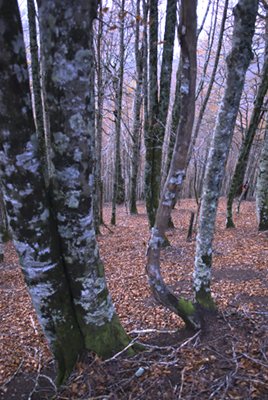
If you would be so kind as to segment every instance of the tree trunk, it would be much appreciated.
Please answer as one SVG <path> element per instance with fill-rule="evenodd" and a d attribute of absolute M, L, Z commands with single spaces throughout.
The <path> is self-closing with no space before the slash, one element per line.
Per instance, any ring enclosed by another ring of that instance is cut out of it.
<path fill-rule="evenodd" d="M 0 23 L 2 30 L 0 37 L 1 52 L 0 57 L 0 91 L 6 95 L 0 97 L 0 145 L 1 177 L 4 199 L 15 246 L 19 256 L 25 278 L 37 315 L 58 365 L 58 383 L 62 382 L 70 373 L 79 354 L 84 347 L 84 341 L 80 331 L 74 311 L 71 293 L 62 262 L 56 224 L 53 215 L 50 211 L 45 189 L 44 179 L 38 157 L 38 141 L 33 120 L 26 58 L 19 12 L 16 0 L 11 1 L 0 4 Z"/>
<path fill-rule="evenodd" d="M 97 42 L 96 55 L 96 68 L 97 90 L 97 99 L 96 122 L 96 150 L 95 177 L 95 190 L 96 188 L 94 207 L 94 216 L 96 233 L 100 233 L 99 228 L 103 221 L 103 205 L 102 200 L 103 196 L 102 194 L 103 190 L 102 183 L 101 171 L 102 161 L 102 139 L 103 117 L 104 88 L 103 77 L 103 73 L 101 51 L 103 32 L 102 0 L 99 0 L 99 13 L 100 17 L 98 20 Z"/>
<path fill-rule="evenodd" d="M 197 122 L 196 122 L 189 152 L 188 162 L 190 162 L 191 157 L 194 150 L 195 145 L 201 125 L 206 109 L 210 96 L 214 83 L 220 57 L 221 50 L 222 46 L 224 30 L 226 21 L 228 8 L 229 0 L 225 0 L 224 8 L 222 18 L 221 26 L 219 36 L 217 49 L 216 53 L 212 72 L 210 78 L 209 84 L 203 101 L 197 118 Z"/>
<path fill-rule="evenodd" d="M 259 165 L 259 172 L 257 180 L 256 195 L 256 203 L 258 223 L 258 227 L 259 231 L 268 231 L 268 123 L 267 121 L 266 131 L 263 148 Z"/>
<path fill-rule="evenodd" d="M 131 161 L 132 167 L 131 181 L 130 198 L 130 214 L 137 214 L 136 198 L 137 184 L 138 171 L 139 163 L 139 157 L 141 141 L 141 117 L 142 95 L 143 68 L 143 56 L 142 52 L 144 47 L 139 48 L 140 38 L 140 0 L 137 0 L 136 7 L 136 19 L 135 42 L 135 51 L 136 73 L 136 85 L 134 102 L 133 119 L 134 117 L 133 126 L 132 139 L 133 143 L 132 150 L 132 157 Z"/>
<path fill-rule="evenodd" d="M 149 223 L 151 227 L 154 225 L 155 217 L 158 205 L 158 200 L 160 184 L 160 175 L 157 176 L 155 169 L 157 165 L 159 172 L 159 158 L 156 157 L 156 151 L 159 155 L 159 149 L 156 149 L 156 145 L 158 136 L 157 128 L 158 104 L 158 44 L 158 0 L 151 0 L 149 3 L 149 80 L 149 121 L 148 128 L 145 132 L 145 144 L 146 148 L 145 163 L 145 193 L 146 207 Z"/>
<path fill-rule="evenodd" d="M 106 285 L 103 266 L 100 260 L 95 236 L 92 206 L 93 162 L 92 145 L 94 138 L 94 104 L 92 71 L 93 71 L 92 22 L 96 14 L 97 2 L 85 3 L 81 0 L 75 3 L 70 0 L 66 2 L 47 0 L 42 0 L 39 14 L 41 23 L 40 28 L 46 64 L 46 86 L 53 152 L 54 175 L 51 184 L 53 196 L 53 212 L 56 217 L 63 257 L 71 291 L 75 313 L 83 336 L 86 348 L 95 352 L 100 356 L 107 357 L 121 349 L 128 343 L 128 338 L 118 320 Z"/>
<path fill-rule="evenodd" d="M 234 26 L 231 52 L 227 58 L 227 77 L 225 91 L 219 112 L 214 133 L 213 141 L 210 151 L 206 171 L 201 205 L 199 226 L 198 231 L 195 261 L 194 282 L 194 288 L 196 301 L 204 307 L 210 309 L 215 307 L 211 295 L 210 285 L 211 277 L 212 255 L 212 244 L 214 233 L 216 214 L 219 196 L 224 175 L 224 170 L 230 147 L 241 96 L 244 84 L 246 72 L 252 57 L 252 52 L 251 47 L 258 5 L 258 0 L 239 0 L 237 4 L 234 8 Z"/>
<path fill-rule="evenodd" d="M 196 68 L 196 36 L 197 30 L 196 1 L 190 1 L 184 0 L 181 2 L 180 17 L 181 66 L 182 64 L 181 81 L 181 105 L 182 103 L 180 123 L 177 132 L 176 142 L 170 169 L 157 212 L 155 225 L 152 229 L 147 252 L 147 264 L 146 269 L 148 276 L 149 284 L 155 298 L 162 304 L 167 307 L 181 317 L 187 325 L 196 328 L 200 327 L 201 321 L 194 305 L 190 302 L 181 298 L 178 299 L 168 288 L 165 284 L 160 271 L 160 252 L 168 222 L 172 208 L 173 200 L 178 190 L 182 185 L 184 179 L 188 149 L 190 142 L 195 110 L 194 104 L 195 100 Z"/>
<path fill-rule="evenodd" d="M 259 124 L 261 119 L 262 114 L 262 110 L 264 99 L 268 89 L 268 50 L 265 55 L 264 65 L 262 69 L 261 80 L 259 84 L 257 94 L 254 102 L 254 106 L 251 117 L 249 125 L 247 129 L 241 146 L 237 163 L 235 167 L 235 171 L 231 183 L 227 201 L 227 209 L 226 228 L 231 228 L 236 226 L 233 221 L 232 212 L 232 208 L 234 199 L 243 183 L 247 166 L 249 156 L 253 141 Z"/>
<path fill-rule="evenodd" d="M 114 225 L 116 224 L 116 204 L 121 204 L 124 202 L 125 198 L 124 181 L 122 175 L 122 169 L 120 149 L 121 126 L 122 114 L 122 104 L 123 88 L 124 66 L 124 56 L 125 52 L 124 43 L 125 7 L 125 0 L 121 0 L 120 19 L 120 46 L 119 55 L 120 63 L 118 77 L 116 77 L 116 93 L 115 122 L 115 153 L 114 174 L 112 206 L 112 211 L 111 224 Z"/>
<path fill-rule="evenodd" d="M 27 0 L 27 7 L 29 26 L 30 51 L 31 57 L 31 70 L 32 76 L 33 94 L 35 117 L 35 122 L 38 139 L 39 146 L 40 160 L 42 160 L 42 169 L 46 184 L 47 187 L 49 180 L 48 163 L 47 146 L 45 133 L 44 122 L 43 107 L 41 91 L 41 78 L 39 58 L 38 51 L 37 34 L 36 23 L 36 12 L 34 0 Z"/>
<path fill-rule="evenodd" d="M 161 71 L 160 76 L 160 92 L 158 101 L 157 58 L 158 34 L 158 2 L 154 0 L 150 2 L 150 76 L 149 80 L 150 84 L 150 94 L 149 117 L 150 121 L 149 128 L 149 137 L 145 140 L 146 148 L 146 167 L 145 171 L 146 197 L 146 205 L 149 222 L 151 227 L 154 225 L 156 212 L 158 207 L 160 192 L 162 160 L 162 151 L 169 105 L 170 93 L 170 88 L 172 69 L 173 55 L 176 20 L 176 9 L 177 1 L 171 0 L 167 1 L 165 30 Z"/>

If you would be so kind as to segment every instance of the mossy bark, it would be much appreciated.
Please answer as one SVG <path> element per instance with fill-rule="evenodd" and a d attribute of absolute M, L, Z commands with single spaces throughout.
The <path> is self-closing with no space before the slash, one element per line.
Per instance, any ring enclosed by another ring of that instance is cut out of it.
<path fill-rule="evenodd" d="M 82 0 L 62 2 L 49 0 L 43 0 L 39 12 L 41 25 L 40 29 L 46 63 L 46 88 L 53 154 L 54 175 L 51 181 L 52 205 L 59 233 L 62 257 L 72 297 L 74 311 L 87 349 L 95 351 L 101 351 L 100 355 L 113 353 L 112 347 L 107 340 L 107 332 L 110 332 L 110 340 L 117 349 L 123 349 L 128 339 L 119 323 L 115 324 L 116 314 L 107 286 L 95 236 L 93 208 L 94 158 L 95 118 L 94 101 L 92 23 L 97 11 L 91 8 L 92 3 L 86 3 Z M 100 337 L 93 337 L 98 333 Z"/>
<path fill-rule="evenodd" d="M 39 157 L 38 146 L 38 138 L 34 124 L 27 65 L 18 5 L 15 0 L 11 0 L 7 3 L 0 3 L 0 24 L 2 28 L 0 61 L 1 70 L 0 79 L 0 155 L 1 181 L 6 209 L 15 246 L 19 256 L 26 283 L 41 326 L 44 332 L 54 356 L 58 364 L 58 384 L 62 383 L 70 373 L 79 355 L 84 348 L 84 341 L 75 314 L 68 282 L 64 271 L 55 221 L 50 209 Z"/>
<path fill-rule="evenodd" d="M 174 199 L 184 180 L 188 149 L 190 142 L 195 110 L 193 106 L 195 95 L 196 71 L 196 24 L 197 20 L 196 9 L 197 1 L 188 2 L 185 0 L 181 2 L 180 21 L 181 60 L 182 64 L 181 79 L 181 96 L 182 106 L 180 123 L 177 132 L 175 147 L 168 177 L 166 181 L 160 203 L 157 212 L 155 225 L 151 230 L 151 236 L 148 244 L 147 255 L 147 263 L 146 268 L 149 284 L 156 300 L 174 312 L 183 319 L 187 326 L 197 329 L 201 328 L 201 320 L 196 308 L 191 302 L 176 297 L 165 284 L 160 271 L 160 253 L 171 212 Z"/>
<path fill-rule="evenodd" d="M 224 175 L 224 171 L 230 147 L 241 96 L 244 85 L 245 77 L 246 72 L 252 57 L 252 52 L 251 48 L 254 31 L 258 5 L 258 1 L 246 0 L 239 0 L 237 4 L 234 8 L 234 26 L 231 51 L 227 58 L 227 77 L 224 95 L 218 115 L 212 143 L 210 150 L 205 176 L 201 206 L 196 248 L 194 279 L 195 298 L 202 306 L 211 308 L 212 301 L 210 287 L 212 259 L 212 245 L 213 241 L 217 209 L 219 196 Z"/>

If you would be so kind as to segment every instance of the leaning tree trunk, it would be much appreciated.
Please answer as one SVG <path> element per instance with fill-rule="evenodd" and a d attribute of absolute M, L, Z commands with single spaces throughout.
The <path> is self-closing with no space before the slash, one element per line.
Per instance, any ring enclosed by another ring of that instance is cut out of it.
<path fill-rule="evenodd" d="M 172 208 L 173 200 L 178 190 L 182 185 L 184 178 L 187 158 L 187 154 L 190 142 L 195 110 L 194 104 L 195 100 L 196 68 L 196 37 L 197 29 L 196 0 L 190 2 L 186 0 L 182 0 L 181 4 L 180 15 L 181 70 L 181 114 L 180 123 L 178 128 L 175 147 L 169 173 L 165 185 L 160 203 L 157 212 L 155 225 L 152 229 L 147 251 L 147 264 L 146 268 L 149 284 L 156 300 L 181 317 L 187 325 L 195 328 L 199 328 L 201 323 L 199 316 L 195 307 L 191 302 L 175 296 L 165 284 L 160 269 L 160 253 Z"/>
<path fill-rule="evenodd" d="M 79 328 L 72 303 L 72 297 L 62 261 L 57 233 L 57 228 L 52 214 L 49 208 L 41 166 L 38 157 L 37 137 L 33 120 L 26 58 L 19 12 L 16 0 L 11 0 L 0 5 L 0 23 L 2 30 L 0 37 L 1 52 L 0 57 L 0 88 L 1 93 L 0 98 L 0 160 L 2 189 L 10 226 L 25 278 L 37 315 L 58 365 L 58 383 L 62 382 L 70 373 L 79 354 L 84 347 L 84 341 Z"/>
<path fill-rule="evenodd" d="M 268 123 L 267 121 L 266 131 L 263 148 L 259 165 L 259 172 L 257 180 L 256 195 L 257 216 L 258 218 L 258 227 L 259 231 L 268 231 Z"/>
<path fill-rule="evenodd" d="M 235 171 L 231 183 L 227 201 L 227 209 L 226 228 L 232 228 L 236 226 L 233 221 L 232 212 L 233 202 L 240 188 L 243 183 L 246 170 L 248 162 L 250 152 L 255 135 L 262 116 L 263 106 L 264 99 L 268 89 L 268 51 L 266 51 L 264 64 L 262 70 L 261 76 L 262 76 L 261 80 L 259 84 L 257 94 L 254 102 L 254 106 L 251 117 L 249 125 L 247 129 L 240 149 L 237 163 L 235 167 Z"/>
<path fill-rule="evenodd" d="M 258 0 L 239 0 L 237 4 L 234 8 L 234 26 L 231 52 L 227 58 L 227 75 L 225 91 L 219 112 L 214 133 L 213 141 L 210 151 L 206 171 L 201 205 L 199 226 L 198 231 L 195 261 L 194 282 L 194 288 L 196 301 L 204 307 L 210 309 L 215 307 L 211 295 L 210 285 L 211 277 L 212 255 L 212 244 L 214 233 L 216 214 L 221 187 L 224 175 L 224 170 L 230 147 L 242 92 L 244 84 L 246 72 L 252 57 L 252 52 L 251 47 L 258 5 Z"/>
<path fill-rule="evenodd" d="M 140 155 L 141 135 L 141 117 L 142 95 L 143 67 L 143 56 L 142 58 L 143 44 L 140 49 L 140 24 L 141 26 L 140 17 L 140 0 L 137 0 L 136 5 L 136 18 L 135 41 L 135 51 L 136 73 L 136 85 L 134 102 L 133 119 L 133 124 L 132 139 L 133 143 L 132 147 L 131 172 L 130 204 L 130 214 L 137 214 L 136 196 L 137 188 L 137 182 L 139 162 Z"/>
<path fill-rule="evenodd" d="M 107 288 L 103 266 L 100 260 L 95 236 L 92 206 L 93 162 L 92 145 L 94 138 L 94 105 L 92 73 L 93 67 L 92 23 L 96 13 L 97 2 L 86 3 L 82 0 L 76 1 L 42 0 L 39 12 L 41 25 L 40 29 L 46 63 L 46 88 L 53 154 L 54 177 L 51 183 L 53 196 L 52 201 L 54 214 L 56 218 L 64 262 L 72 295 L 75 313 L 84 339 L 86 348 L 95 352 L 100 356 L 107 357 L 123 348 L 129 340 L 118 320 Z"/>

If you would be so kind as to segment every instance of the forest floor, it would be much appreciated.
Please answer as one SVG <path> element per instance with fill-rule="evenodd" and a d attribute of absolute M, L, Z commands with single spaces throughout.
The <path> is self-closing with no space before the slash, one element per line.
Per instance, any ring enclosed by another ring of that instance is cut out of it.
<path fill-rule="evenodd" d="M 145 272 L 145 255 L 148 236 L 148 227 L 144 207 L 140 203 L 138 216 L 130 216 L 125 207 L 119 207 L 116 227 L 103 227 L 98 239 L 102 258 L 105 264 L 107 281 L 122 324 L 133 340 L 144 344 L 146 350 L 133 357 L 127 357 L 124 352 L 104 362 L 93 354 L 87 354 L 78 362 L 75 370 L 66 385 L 57 392 L 54 385 L 55 369 L 52 358 L 40 329 L 25 286 L 16 254 L 11 243 L 6 245 L 4 262 L 0 264 L 0 317 L 1 321 L 0 336 L 0 399 L 36 400 L 51 399 L 97 399 L 124 400 L 163 399 L 172 400 L 216 399 L 268 400 L 268 234 L 258 234 L 255 213 L 255 202 L 242 202 L 239 216 L 235 215 L 236 229 L 225 230 L 225 202 L 221 200 L 218 212 L 214 245 L 212 281 L 213 296 L 218 306 L 217 314 L 208 318 L 205 330 L 196 332 L 187 331 L 178 317 L 156 304 L 148 288 Z M 186 238 L 191 211 L 195 211 L 195 203 L 191 200 L 182 200 L 173 213 L 176 228 L 167 233 L 172 246 L 162 250 L 162 270 L 166 283 L 179 295 L 192 298 L 191 282 L 194 262 L 195 241 L 187 242 Z M 110 207 L 106 206 L 104 212 L 106 222 L 108 226 L 111 212 Z"/>

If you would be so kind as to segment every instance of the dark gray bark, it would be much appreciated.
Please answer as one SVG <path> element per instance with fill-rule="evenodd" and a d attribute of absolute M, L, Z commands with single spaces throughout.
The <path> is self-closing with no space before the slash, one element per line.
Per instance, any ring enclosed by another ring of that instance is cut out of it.
<path fill-rule="evenodd" d="M 154 225 L 155 217 L 158 205 L 158 200 L 160 189 L 160 174 L 155 171 L 155 167 L 159 169 L 158 161 L 155 156 L 155 152 L 160 150 L 155 147 L 158 141 L 158 133 L 157 129 L 158 125 L 157 121 L 158 115 L 158 37 L 158 0 L 150 0 L 149 5 L 149 76 L 148 117 L 148 127 L 145 131 L 145 144 L 146 148 L 145 163 L 145 193 L 146 207 L 149 223 L 151 227 Z"/>
<path fill-rule="evenodd" d="M 160 85 L 159 98 L 158 100 L 157 57 L 158 31 L 158 1 L 150 1 L 150 64 L 149 81 L 150 94 L 149 111 L 149 125 L 148 140 L 145 140 L 146 148 L 145 188 L 146 196 L 146 207 L 150 226 L 154 226 L 156 212 L 158 207 L 160 192 L 162 160 L 162 151 L 169 105 L 173 55 L 175 33 L 176 21 L 176 8 L 177 2 L 174 0 L 168 0 L 167 2 L 164 40 L 162 62 L 160 76 Z"/>
<path fill-rule="evenodd" d="M 123 84 L 124 72 L 124 62 L 125 46 L 124 42 L 125 8 L 125 0 L 121 0 L 120 19 L 120 41 L 119 58 L 120 62 L 118 75 L 116 78 L 116 89 L 115 112 L 114 111 L 115 119 L 115 158 L 114 169 L 113 186 L 112 209 L 111 224 L 114 225 L 116 224 L 116 204 L 122 204 L 125 198 L 124 181 L 122 175 L 121 153 L 120 151 L 121 147 L 120 143 L 121 133 L 122 111 Z"/>
<path fill-rule="evenodd" d="M 181 317 L 187 325 L 196 328 L 200 327 L 201 321 L 194 305 L 190 302 L 181 298 L 176 297 L 165 284 L 160 269 L 160 253 L 172 208 L 173 201 L 177 192 L 181 187 L 184 180 L 188 149 L 190 143 L 195 109 L 194 104 L 195 100 L 196 68 L 196 46 L 197 30 L 196 1 L 190 1 L 184 0 L 181 2 L 180 17 L 181 66 L 182 64 L 181 81 L 181 102 L 182 106 L 180 123 L 177 132 L 176 142 L 169 173 L 164 188 L 157 212 L 155 225 L 152 229 L 147 251 L 147 263 L 146 268 L 149 284 L 156 300 Z"/>
<path fill-rule="evenodd" d="M 96 73 L 97 99 L 96 122 L 96 133 L 95 146 L 96 150 L 95 163 L 95 193 L 94 212 L 94 216 L 96 233 L 100 233 L 99 228 L 103 221 L 103 206 L 102 202 L 103 194 L 103 189 L 101 173 L 102 157 L 101 153 L 102 151 L 102 139 L 103 117 L 104 91 L 103 72 L 101 51 L 103 36 L 103 29 L 102 0 L 99 0 L 99 17 L 97 29 L 96 59 Z"/>
<path fill-rule="evenodd" d="M 268 123 L 267 121 L 266 131 L 263 148 L 259 165 L 259 171 L 257 180 L 256 193 L 256 200 L 258 223 L 258 227 L 259 231 L 268 231 Z"/>
<path fill-rule="evenodd" d="M 257 94 L 254 102 L 254 106 L 250 120 L 249 125 L 245 133 L 243 141 L 240 149 L 239 154 L 238 160 L 235 167 L 234 175 L 233 175 L 227 200 L 227 207 L 226 228 L 230 228 L 235 227 L 232 215 L 233 202 L 239 191 L 243 183 L 248 162 L 249 156 L 253 141 L 259 125 L 263 112 L 263 105 L 264 99 L 268 89 L 268 52 L 266 52 L 263 66 L 261 76 L 261 80 L 259 84 Z"/>
<path fill-rule="evenodd" d="M 214 308 L 214 303 L 211 296 L 210 284 L 211 280 L 212 250 L 212 246 L 217 208 L 222 183 L 224 175 L 224 170 L 230 147 L 241 96 L 244 85 L 245 77 L 246 72 L 252 57 L 252 52 L 251 48 L 254 31 L 258 5 L 258 0 L 239 0 L 237 4 L 234 8 L 234 24 L 231 51 L 227 58 L 227 75 L 225 91 L 218 115 L 212 144 L 209 155 L 205 176 L 201 206 L 196 249 L 194 279 L 194 283 L 195 297 L 197 302 L 206 308 Z"/>
<path fill-rule="evenodd" d="M 130 214 L 137 214 L 136 197 L 139 160 L 141 140 L 141 117 L 142 95 L 143 73 L 143 44 L 140 48 L 140 27 L 141 23 L 140 12 L 140 0 L 137 0 L 136 5 L 136 18 L 135 41 L 135 51 L 136 73 L 136 85 L 134 102 L 133 119 L 133 124 L 132 139 L 133 143 L 132 148 L 132 157 L 131 162 L 132 166 L 131 177 L 130 202 Z"/>
<path fill-rule="evenodd" d="M 92 73 L 93 69 L 92 23 L 96 13 L 96 4 L 79 1 L 42 0 L 39 12 L 40 18 L 40 28 L 46 65 L 46 90 L 52 142 L 54 174 L 51 182 L 53 211 L 56 218 L 66 273 L 68 277 L 76 316 L 83 336 L 86 348 L 95 352 L 101 356 L 106 357 L 119 350 L 128 343 L 128 338 L 118 320 L 107 287 L 96 241 L 92 206 L 93 170 L 93 156 L 92 151 L 95 132 L 94 98 Z"/>
<path fill-rule="evenodd" d="M 10 226 L 25 278 L 39 321 L 44 331 L 59 367 L 58 378 L 58 383 L 62 382 L 71 371 L 78 355 L 84 347 L 84 343 L 73 308 L 71 293 L 62 262 L 56 226 L 53 215 L 50 211 L 41 166 L 38 157 L 38 142 L 33 119 L 27 65 L 19 12 L 16 0 L 12 0 L 7 3 L 0 2 L 0 23 L 2 30 L 0 37 L 1 52 L 0 57 L 0 151 L 2 188 Z"/>

